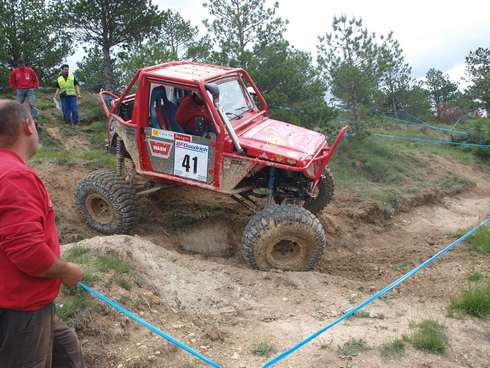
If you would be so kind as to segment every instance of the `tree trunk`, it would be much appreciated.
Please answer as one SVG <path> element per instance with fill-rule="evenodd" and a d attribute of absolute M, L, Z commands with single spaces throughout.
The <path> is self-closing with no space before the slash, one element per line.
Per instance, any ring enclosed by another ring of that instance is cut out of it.
<path fill-rule="evenodd" d="M 357 93 L 354 92 L 351 97 L 352 114 L 353 114 L 354 119 L 356 122 L 360 122 L 361 119 L 358 107 L 358 104 Z"/>
<path fill-rule="evenodd" d="M 113 91 L 114 85 L 113 87 L 114 82 L 113 75 L 113 64 L 112 60 L 110 56 L 110 46 L 108 45 L 103 45 L 104 65 L 104 89 L 109 91 Z"/>
<path fill-rule="evenodd" d="M 392 96 L 392 105 L 393 113 L 395 118 L 398 118 L 398 114 L 397 112 L 395 98 L 393 93 Z"/>

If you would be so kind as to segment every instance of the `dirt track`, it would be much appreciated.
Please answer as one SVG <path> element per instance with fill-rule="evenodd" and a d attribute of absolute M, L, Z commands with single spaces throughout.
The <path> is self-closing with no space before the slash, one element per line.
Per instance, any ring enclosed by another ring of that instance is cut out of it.
<path fill-rule="evenodd" d="M 388 221 L 363 222 L 345 213 L 339 199 L 324 216 L 329 235 L 329 247 L 316 272 L 299 273 L 255 271 L 247 268 L 236 251 L 232 257 L 213 257 L 187 254 L 180 249 L 181 243 L 192 239 L 199 242 L 225 242 L 237 247 L 240 241 L 239 230 L 246 216 L 226 201 L 219 205 L 225 209 L 229 206 L 235 214 L 228 216 L 218 216 L 187 227 L 183 237 L 180 231 L 161 232 L 166 226 L 157 220 L 161 213 L 153 207 L 137 231 L 141 237 L 114 236 L 87 240 L 82 243 L 92 248 L 114 248 L 130 258 L 146 282 L 139 292 L 146 296 L 147 305 L 137 310 L 150 321 L 219 362 L 225 367 L 257 367 L 266 360 L 251 353 L 252 346 L 262 341 L 270 343 L 281 351 L 328 323 L 343 311 L 374 292 L 454 239 L 454 233 L 475 226 L 490 208 L 490 185 L 487 176 L 472 177 L 478 185 L 472 191 L 441 200 L 435 204 L 417 207 Z M 474 271 L 490 274 L 489 259 L 460 247 L 432 266 L 405 283 L 385 298 L 377 301 L 368 308 L 370 318 L 354 318 L 342 324 L 277 366 L 301 368 L 318 367 L 469 367 L 488 368 L 490 359 L 490 323 L 468 318 L 460 320 L 446 317 L 449 298 L 468 285 L 467 278 Z M 191 357 L 166 344 L 150 333 L 110 311 L 107 316 L 94 318 L 88 329 L 81 332 L 89 367 L 182 367 Z M 448 327 L 450 349 L 446 355 L 440 356 L 422 353 L 409 347 L 405 357 L 395 361 L 383 361 L 377 349 L 380 345 L 410 332 L 409 323 L 433 317 Z M 351 338 L 364 338 L 372 349 L 350 360 L 339 358 L 337 348 Z M 63 209 L 66 220 L 62 225 L 66 239 L 93 235 L 78 222 L 69 207 Z M 115 297 L 126 295 L 124 290 L 106 289 L 101 285 L 103 292 Z M 192 200 L 181 193 L 178 200 L 192 207 Z M 67 201 L 68 191 L 56 191 L 58 199 Z M 66 183 L 75 183 L 76 177 L 66 176 Z M 102 336 L 97 330 L 106 330 Z"/>

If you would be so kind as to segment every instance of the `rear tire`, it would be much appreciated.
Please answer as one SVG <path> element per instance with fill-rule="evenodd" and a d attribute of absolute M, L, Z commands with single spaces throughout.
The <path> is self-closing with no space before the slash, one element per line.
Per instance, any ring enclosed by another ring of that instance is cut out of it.
<path fill-rule="evenodd" d="M 333 200 L 335 189 L 335 184 L 334 179 L 332 175 L 328 169 L 327 169 L 321 177 L 317 187 L 317 194 L 315 197 L 311 197 L 306 200 L 303 207 L 316 214 L 320 212 Z"/>
<path fill-rule="evenodd" d="M 310 212 L 304 208 L 292 205 L 283 205 L 275 207 L 267 208 L 253 216 L 245 227 L 243 238 L 243 257 L 250 266 L 261 270 L 280 269 L 290 271 L 306 271 L 314 269 L 324 252 L 326 244 L 326 238 L 324 230 L 319 220 Z"/>
<path fill-rule="evenodd" d="M 91 173 L 79 182 L 75 191 L 75 205 L 82 219 L 93 229 L 104 234 L 121 234 L 128 233 L 137 221 L 137 216 L 136 193 L 129 183 L 112 171 L 106 170 L 98 170 Z"/>

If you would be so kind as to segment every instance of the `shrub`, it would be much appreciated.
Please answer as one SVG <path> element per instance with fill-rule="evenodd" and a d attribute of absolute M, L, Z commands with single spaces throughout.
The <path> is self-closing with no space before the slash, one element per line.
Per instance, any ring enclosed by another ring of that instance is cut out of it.
<path fill-rule="evenodd" d="M 396 339 L 388 343 L 383 344 L 380 348 L 381 354 L 384 358 L 391 358 L 389 359 L 399 358 L 404 354 L 405 350 L 405 345 L 403 341 L 399 339 Z"/>
<path fill-rule="evenodd" d="M 480 318 L 486 318 L 490 316 L 490 282 L 487 286 L 479 288 L 472 288 L 464 292 L 462 295 L 451 300 L 450 309 L 453 311 L 457 311 Z"/>
<path fill-rule="evenodd" d="M 338 349 L 338 353 L 339 357 L 344 358 L 349 358 L 357 356 L 361 353 L 370 349 L 365 340 L 363 339 L 358 339 L 352 338 L 352 339 L 348 341 Z"/>
<path fill-rule="evenodd" d="M 261 342 L 259 343 L 253 347 L 252 352 L 256 355 L 263 357 L 267 357 L 276 352 L 277 351 L 275 347 L 271 344 L 267 342 Z"/>
<path fill-rule="evenodd" d="M 409 340 L 414 346 L 416 348 L 423 351 L 436 354 L 441 354 L 446 352 L 448 347 L 448 338 L 444 326 L 438 322 L 433 320 L 425 320 L 416 325 L 416 329 L 409 338 Z"/>

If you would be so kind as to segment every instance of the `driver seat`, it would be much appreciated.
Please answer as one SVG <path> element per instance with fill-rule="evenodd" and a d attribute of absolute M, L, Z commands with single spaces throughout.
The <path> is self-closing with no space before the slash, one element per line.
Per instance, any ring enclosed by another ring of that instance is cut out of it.
<path fill-rule="evenodd" d="M 179 133 L 185 133 L 177 122 L 176 115 L 177 105 L 172 102 L 168 99 L 165 86 L 160 86 L 153 88 L 150 98 L 150 126 L 153 128 L 170 130 Z"/>

